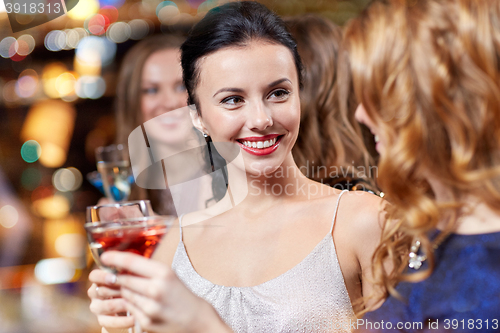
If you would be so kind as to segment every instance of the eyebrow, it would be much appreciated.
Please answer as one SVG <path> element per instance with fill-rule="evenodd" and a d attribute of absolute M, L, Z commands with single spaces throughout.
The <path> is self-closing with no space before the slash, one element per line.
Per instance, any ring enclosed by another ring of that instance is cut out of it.
<path fill-rule="evenodd" d="M 213 96 L 214 97 L 218 94 L 222 92 L 233 92 L 242 93 L 243 91 L 243 89 L 237 88 L 222 88 L 216 92 Z M 275 86 L 283 82 L 287 82 L 291 83 L 291 81 L 287 78 L 283 78 L 278 80 L 277 80 L 270 83 L 267 87 L 270 88 Z"/>

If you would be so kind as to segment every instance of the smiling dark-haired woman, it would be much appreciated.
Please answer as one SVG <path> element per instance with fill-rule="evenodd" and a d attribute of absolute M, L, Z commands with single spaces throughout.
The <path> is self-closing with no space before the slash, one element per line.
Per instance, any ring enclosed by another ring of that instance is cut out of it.
<path fill-rule="evenodd" d="M 378 211 L 381 199 L 368 193 L 340 191 L 309 179 L 302 174 L 294 161 L 291 151 L 299 132 L 300 110 L 301 62 L 293 39 L 278 16 L 256 2 L 233 2 L 213 9 L 194 28 L 181 48 L 184 80 L 193 108 L 192 116 L 195 127 L 212 140 L 223 157 L 227 156 L 224 147 L 229 145 L 237 148 L 241 164 L 228 163 L 229 186 L 225 197 L 209 209 L 181 216 L 178 226 L 167 235 L 151 260 L 127 253 L 105 253 L 102 258 L 104 263 L 131 273 L 114 275 L 100 271 L 91 272 L 91 280 L 99 285 L 99 293 L 92 292 L 92 310 L 100 316 L 102 326 L 130 327 L 135 317 L 146 331 L 198 331 L 223 330 L 219 325 L 223 322 L 236 332 L 348 332 L 355 313 L 360 307 L 351 303 L 370 291 L 369 267 L 371 256 L 379 240 Z M 134 315 L 130 318 L 113 316 L 127 310 Z M 121 287 L 121 292 L 111 292 L 110 283 Z M 228 206 L 232 209 L 217 209 Z"/>

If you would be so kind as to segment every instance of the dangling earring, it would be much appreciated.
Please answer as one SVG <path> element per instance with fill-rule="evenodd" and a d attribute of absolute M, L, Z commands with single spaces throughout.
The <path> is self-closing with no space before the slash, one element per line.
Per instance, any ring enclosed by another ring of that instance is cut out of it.
<path fill-rule="evenodd" d="M 203 134 L 203 135 L 205 139 L 207 146 L 210 160 L 211 168 L 212 172 L 215 172 L 215 168 L 212 155 L 211 149 L 211 145 L 212 141 L 210 136 L 208 134 L 204 133 Z"/>

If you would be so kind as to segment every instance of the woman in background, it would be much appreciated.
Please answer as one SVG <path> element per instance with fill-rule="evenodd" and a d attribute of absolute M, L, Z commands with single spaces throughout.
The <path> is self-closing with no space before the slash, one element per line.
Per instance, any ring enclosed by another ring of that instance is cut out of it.
<path fill-rule="evenodd" d="M 180 47 L 185 38 L 175 35 L 160 34 L 148 37 L 134 45 L 128 52 L 123 60 L 119 75 L 116 100 L 117 143 L 128 144 L 129 136 L 133 130 L 156 117 L 163 115 L 157 122 L 157 126 L 148 128 L 148 146 L 152 147 L 154 139 L 155 145 L 162 145 L 161 149 L 169 151 L 174 154 L 187 149 L 186 142 L 193 141 L 194 132 L 187 108 L 180 109 L 187 106 L 187 93 L 182 81 L 182 69 L 180 63 Z M 161 179 L 144 181 L 138 186 L 134 185 L 129 200 L 150 199 L 155 212 L 162 215 L 178 215 L 169 188 L 163 190 L 142 188 L 142 184 L 165 183 Z M 206 196 L 199 200 L 205 202 L 213 196 L 208 190 Z M 191 204 L 198 206 L 197 201 Z"/>
<path fill-rule="evenodd" d="M 375 2 L 346 28 L 345 37 L 355 91 L 360 103 L 355 118 L 368 126 L 377 139 L 376 147 L 380 155 L 378 183 L 392 205 L 386 207 L 388 219 L 373 259 L 373 275 L 382 292 L 374 295 L 378 301 L 388 297 L 379 309 L 365 316 L 366 323 L 358 329 L 389 331 L 403 328 L 409 331 L 435 330 L 480 331 L 497 331 L 500 327 L 500 63 L 500 2 L 496 0 L 425 0 L 410 2 L 393 0 Z M 387 269 L 387 262 L 394 268 Z M 398 323 L 407 324 L 397 328 Z"/>
<path fill-rule="evenodd" d="M 375 190 L 372 171 L 373 160 L 364 144 L 361 126 L 354 118 L 354 113 L 349 113 L 346 107 L 341 107 L 339 100 L 339 90 L 337 76 L 337 66 L 343 66 L 338 61 L 338 55 L 342 37 L 342 29 L 327 19 L 314 14 L 306 14 L 285 19 L 289 31 L 297 42 L 297 48 L 304 67 L 303 88 L 300 93 L 301 111 L 301 117 L 300 132 L 292 152 L 297 165 L 308 178 L 324 183 L 339 189 L 358 190 Z M 353 90 L 349 97 L 354 97 Z"/>

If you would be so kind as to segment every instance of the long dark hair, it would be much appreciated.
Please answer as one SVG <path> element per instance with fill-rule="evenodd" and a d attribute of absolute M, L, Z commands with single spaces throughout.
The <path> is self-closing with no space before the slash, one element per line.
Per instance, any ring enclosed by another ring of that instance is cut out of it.
<path fill-rule="evenodd" d="M 202 20 L 194 26 L 185 42 L 181 46 L 182 55 L 181 60 L 184 83 L 188 92 L 188 104 L 195 104 L 199 113 L 201 110 L 194 92 L 199 78 L 199 68 L 198 63 L 201 58 L 220 49 L 232 46 L 243 46 L 253 39 L 259 39 L 268 42 L 285 46 L 289 49 L 293 56 L 297 70 L 300 88 L 302 85 L 302 65 L 295 41 L 287 29 L 282 19 L 263 5 L 252 1 L 241 1 L 228 3 L 210 10 Z"/>

